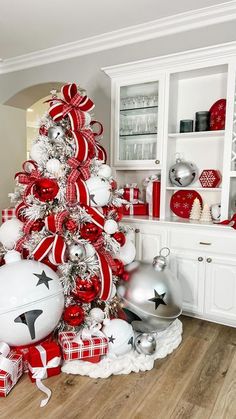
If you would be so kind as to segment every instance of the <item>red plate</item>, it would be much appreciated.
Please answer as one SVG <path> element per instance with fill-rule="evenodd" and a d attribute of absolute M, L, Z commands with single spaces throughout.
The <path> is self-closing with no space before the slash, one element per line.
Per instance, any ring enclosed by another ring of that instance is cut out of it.
<path fill-rule="evenodd" d="M 202 207 L 202 199 L 200 195 L 197 191 L 193 190 L 180 190 L 176 192 L 175 192 L 171 198 L 170 205 L 171 210 L 173 211 L 176 216 L 183 218 L 189 218 L 192 206 L 195 198 L 198 198 Z"/>
<path fill-rule="evenodd" d="M 217 101 L 211 106 L 211 107 L 209 111 L 210 113 L 210 130 L 224 130 L 225 128 L 225 124 L 226 104 L 226 99 L 221 99 Z"/>

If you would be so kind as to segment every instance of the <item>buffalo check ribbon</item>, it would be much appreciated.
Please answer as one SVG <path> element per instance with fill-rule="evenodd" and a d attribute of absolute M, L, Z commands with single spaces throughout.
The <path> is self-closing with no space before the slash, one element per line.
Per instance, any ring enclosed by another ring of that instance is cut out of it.
<path fill-rule="evenodd" d="M 0 370 L 1 370 L 9 374 L 10 374 L 13 384 L 15 384 L 17 380 L 17 373 L 15 364 L 12 360 L 8 358 L 8 356 L 10 353 L 10 348 L 8 344 L 4 342 L 0 342 Z"/>
<path fill-rule="evenodd" d="M 85 182 L 82 178 L 81 173 L 85 179 L 89 179 L 89 161 L 82 165 L 74 158 L 69 158 L 68 163 L 72 168 L 67 180 L 66 193 L 66 199 L 69 204 L 77 203 L 89 205 L 90 201 L 89 193 Z"/>
<path fill-rule="evenodd" d="M 67 84 L 62 87 L 61 91 L 63 99 L 53 98 L 49 100 L 50 104 L 49 113 L 52 118 L 55 122 L 59 121 L 68 115 L 72 130 L 75 131 L 80 129 L 84 126 L 85 122 L 85 116 L 84 112 L 88 112 L 94 108 L 94 104 L 91 99 L 86 96 L 82 96 L 78 91 L 76 84 L 72 83 L 73 84 Z"/>
<path fill-rule="evenodd" d="M 22 168 L 23 168 L 23 172 L 17 172 L 15 176 L 20 184 L 27 185 L 27 186 L 24 192 L 23 199 L 23 200 L 25 204 L 25 200 L 28 195 L 32 190 L 32 186 L 34 185 L 35 181 L 41 177 L 41 174 L 38 169 L 36 162 L 32 160 L 28 160 L 23 163 Z"/>

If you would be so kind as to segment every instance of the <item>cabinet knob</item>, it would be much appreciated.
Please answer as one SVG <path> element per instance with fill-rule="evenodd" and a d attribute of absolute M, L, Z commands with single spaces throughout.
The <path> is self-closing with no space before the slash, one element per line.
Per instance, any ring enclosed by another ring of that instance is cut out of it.
<path fill-rule="evenodd" d="M 140 229 L 136 228 L 135 231 L 135 233 L 139 233 L 140 231 Z"/>
<path fill-rule="evenodd" d="M 201 262 L 203 261 L 203 257 L 198 257 L 198 261 Z"/>
<path fill-rule="evenodd" d="M 207 263 L 211 263 L 212 262 L 212 258 L 207 258 Z"/>
<path fill-rule="evenodd" d="M 156 159 L 158 160 L 155 160 L 155 164 L 158 164 L 156 165 L 160 164 L 160 160 Z"/>

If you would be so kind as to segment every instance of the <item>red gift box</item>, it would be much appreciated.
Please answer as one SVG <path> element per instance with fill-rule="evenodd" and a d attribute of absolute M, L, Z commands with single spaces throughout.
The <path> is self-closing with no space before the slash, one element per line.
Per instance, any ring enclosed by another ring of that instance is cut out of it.
<path fill-rule="evenodd" d="M 122 205 L 123 209 L 123 215 L 148 215 L 148 207 L 147 203 L 133 203 L 128 204 L 124 204 Z"/>
<path fill-rule="evenodd" d="M 11 351 L 8 345 L 2 342 L 0 344 L 0 354 L 1 352 L 0 359 L 0 397 L 6 397 L 15 385 L 23 373 L 23 359 L 21 354 L 17 354 Z"/>
<path fill-rule="evenodd" d="M 3 223 L 8 220 L 10 220 L 14 218 L 16 218 L 16 213 L 15 208 L 7 208 L 2 210 L 2 223 Z"/>
<path fill-rule="evenodd" d="M 138 189 L 137 184 L 126 184 L 124 188 L 123 197 L 126 200 L 130 202 L 134 202 L 133 201 L 138 199 L 139 197 L 139 187 Z"/>
<path fill-rule="evenodd" d="M 160 180 L 154 179 L 156 180 L 150 180 L 147 185 L 146 192 L 146 200 L 148 203 L 148 212 L 150 216 L 158 218 L 160 217 L 160 204 L 161 188 L 161 184 Z"/>
<path fill-rule="evenodd" d="M 34 382 L 38 379 L 44 379 L 56 375 L 60 374 L 61 370 L 61 355 L 60 348 L 58 344 L 54 342 L 47 342 L 40 345 L 34 346 L 29 349 L 28 358 L 29 375 L 32 382 Z"/>
<path fill-rule="evenodd" d="M 74 340 L 78 335 L 74 332 L 59 332 L 58 340 L 61 346 L 63 355 L 63 359 L 67 361 L 76 360 L 81 360 L 91 362 L 99 362 L 102 355 L 106 355 L 108 351 L 108 340 L 105 336 L 103 337 L 92 337 L 88 339 L 84 339 L 79 342 L 75 342 Z"/>

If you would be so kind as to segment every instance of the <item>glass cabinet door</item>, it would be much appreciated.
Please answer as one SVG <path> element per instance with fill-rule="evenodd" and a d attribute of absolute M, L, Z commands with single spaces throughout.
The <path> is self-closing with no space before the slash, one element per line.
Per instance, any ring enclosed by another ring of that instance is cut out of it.
<path fill-rule="evenodd" d="M 157 157 L 158 110 L 159 96 L 159 81 L 151 82 L 120 87 L 119 130 L 118 161 L 142 161 L 155 160 Z"/>

